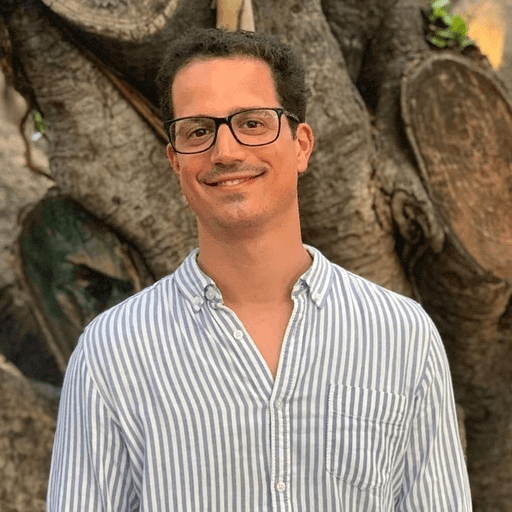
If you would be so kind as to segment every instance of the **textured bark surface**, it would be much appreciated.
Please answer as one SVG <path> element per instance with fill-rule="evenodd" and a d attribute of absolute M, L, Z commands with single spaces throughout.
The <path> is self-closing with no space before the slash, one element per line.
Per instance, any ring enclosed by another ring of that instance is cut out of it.
<path fill-rule="evenodd" d="M 52 355 L 63 374 L 78 338 L 87 324 L 100 313 L 153 283 L 154 280 L 137 251 L 123 240 L 106 225 L 67 197 L 52 191 L 22 216 L 20 236 L 17 241 L 19 270 L 18 275 L 23 288 L 32 298 L 32 310 L 44 333 L 48 350 Z"/>
<path fill-rule="evenodd" d="M 379 188 L 375 178 L 375 150 L 369 112 L 350 78 L 342 52 L 330 29 L 319 2 L 305 2 L 283 1 L 277 6 L 274 2 L 260 1 L 255 4 L 256 29 L 282 38 L 294 45 L 303 56 L 308 70 L 308 83 L 311 94 L 308 105 L 308 119 L 315 133 L 316 147 L 308 172 L 301 178 L 299 193 L 304 240 L 320 248 L 332 260 L 379 283 L 407 294 L 409 289 L 401 264 L 393 248 L 395 243 L 390 222 L 381 216 L 381 210 L 386 208 L 382 203 Z"/>
<path fill-rule="evenodd" d="M 164 145 L 107 78 L 72 44 L 50 22 L 42 10 L 33 8 L 28 12 L 24 9 L 17 9 L 9 21 L 14 51 L 23 64 L 32 86 L 37 104 L 45 119 L 49 135 L 49 156 L 52 175 L 60 189 L 114 228 L 140 249 L 144 258 L 156 276 L 161 276 L 174 269 L 195 244 L 195 221 L 186 206 L 179 189 L 179 184 L 166 162 Z"/>
<path fill-rule="evenodd" d="M 92 33 L 112 38 L 120 41 L 125 40 L 133 41 L 140 40 L 162 30 L 168 21 L 175 13 L 179 0 L 139 0 L 135 2 L 128 2 L 121 0 L 112 0 L 108 1 L 100 0 L 42 0 L 51 10 L 70 23 Z"/>
<path fill-rule="evenodd" d="M 44 512 L 47 482 L 55 425 L 55 414 L 57 401 L 44 391 L 34 388 L 17 369 L 0 355 L 0 423 L 1 427 L 0 440 L 0 504 L 3 512 Z"/>
<path fill-rule="evenodd" d="M 476 510 L 506 510 L 512 502 L 512 399 L 512 369 L 510 364 L 512 333 L 510 322 L 512 287 L 512 220 L 510 210 L 512 199 L 512 110 L 503 90 L 488 72 L 459 57 L 435 55 L 411 65 L 403 80 L 402 111 L 408 134 L 418 160 L 419 170 L 446 234 L 446 241 L 441 252 L 428 251 L 419 257 L 411 276 L 417 294 L 434 319 L 441 333 L 449 354 L 457 398 L 466 410 L 468 457 Z"/>
<path fill-rule="evenodd" d="M 24 152 L 25 150 L 19 130 L 19 125 L 26 111 L 26 104 L 18 93 L 6 85 L 3 76 L 0 72 L 0 222 L 0 287 L 12 284 L 14 280 L 14 256 L 13 249 L 18 232 L 17 220 L 20 213 L 24 208 L 42 197 L 46 191 L 53 185 L 53 181 L 38 173 L 31 171 L 25 164 Z M 33 161 L 35 165 L 48 172 L 48 160 L 42 148 L 32 144 Z M 38 145 L 44 146 L 43 141 L 39 141 Z"/>
<path fill-rule="evenodd" d="M 512 109 L 502 88 L 493 80 L 493 76 L 464 59 L 455 56 L 437 55 L 411 66 L 411 71 L 403 79 L 402 113 L 409 139 L 417 157 L 423 182 L 435 206 L 439 219 L 460 251 L 467 254 L 467 264 L 476 263 L 475 273 L 479 271 L 512 283 L 512 151 Z"/>
<path fill-rule="evenodd" d="M 456 398 L 465 409 L 468 463 L 475 511 L 507 512 L 512 504 L 512 371 L 510 363 L 512 356 L 512 288 L 506 283 L 491 277 L 483 278 L 470 270 L 467 261 L 453 245 L 446 243 L 442 252 L 438 254 L 428 251 L 419 258 L 414 268 L 416 284 L 423 303 L 439 329 L 446 347 L 451 366 Z"/>
<path fill-rule="evenodd" d="M 26 112 L 26 104 L 18 93 L 5 84 L 3 76 L 0 72 L 0 353 L 4 355 L 20 369 L 26 376 L 58 385 L 62 382 L 62 378 L 53 358 L 47 351 L 44 338 L 27 301 L 16 284 L 16 269 L 17 263 L 14 250 L 19 232 L 18 220 L 20 213 L 42 197 L 54 182 L 41 174 L 29 169 L 24 155 L 25 149 L 19 129 L 19 125 Z M 32 156 L 32 164 L 44 172 L 48 172 L 48 159 L 44 151 L 44 140 L 32 141 L 28 138 Z M 27 137 L 31 132 L 27 125 Z"/>
<path fill-rule="evenodd" d="M 512 507 L 512 371 L 509 364 L 512 347 L 510 178 L 512 158 L 508 143 L 512 122 L 508 103 L 493 74 L 479 69 L 468 57 L 454 59 L 436 51 L 435 64 L 422 70 L 420 66 L 434 54 L 424 38 L 424 23 L 420 7 L 428 4 L 428 0 L 281 0 L 253 0 L 256 29 L 291 43 L 306 61 L 310 91 L 308 119 L 316 134 L 316 149 L 308 172 L 299 181 L 304 241 L 317 246 L 332 260 L 387 287 L 417 298 L 431 314 L 441 332 L 451 362 L 457 399 L 464 408 L 468 460 L 476 512 L 508 512 Z M 10 0 L 15 7 L 6 18 L 19 88 L 32 98 L 48 124 L 50 168 L 59 188 L 135 245 L 156 277 L 171 272 L 195 244 L 195 223 L 180 194 L 178 183 L 164 159 L 164 144 L 78 43 L 93 52 L 113 71 L 138 88 L 150 102 L 155 100 L 152 82 L 165 40 L 176 36 L 189 25 L 213 26 L 216 19 L 209 0 L 179 1 L 174 14 L 161 30 L 142 40 L 113 40 L 111 35 L 86 34 L 68 26 L 36 1 Z M 402 86 L 416 81 L 416 87 L 403 92 Z"/>
<path fill-rule="evenodd" d="M 133 22 L 139 25 L 139 31 L 126 30 L 126 24 L 106 23 L 104 31 L 88 30 L 79 21 L 79 14 L 83 9 L 82 2 L 73 4 L 76 9 L 76 22 L 72 25 L 68 24 L 60 17 L 55 16 L 49 10 L 45 14 L 53 23 L 66 33 L 67 37 L 97 55 L 110 68 L 123 77 L 141 91 L 156 105 L 158 101 L 154 81 L 155 75 L 168 41 L 193 26 L 204 27 L 213 27 L 216 23 L 216 12 L 212 7 L 212 2 L 208 0 L 165 0 L 165 6 L 173 5 L 174 12 L 163 12 L 158 14 L 158 24 L 148 24 L 147 19 L 155 16 L 155 12 L 146 13 L 138 20 Z M 122 34 L 117 36 L 111 32 L 113 28 Z M 128 4 L 140 7 L 141 1 Z M 69 0 L 58 0 L 63 4 L 69 4 Z M 155 6 L 154 0 L 145 0 Z M 115 4 L 119 2 L 109 2 L 105 5 Z"/>

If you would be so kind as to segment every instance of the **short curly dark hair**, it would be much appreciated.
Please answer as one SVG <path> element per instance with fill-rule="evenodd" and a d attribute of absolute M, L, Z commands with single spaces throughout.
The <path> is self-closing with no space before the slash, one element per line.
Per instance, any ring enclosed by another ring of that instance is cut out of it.
<path fill-rule="evenodd" d="M 307 90 L 305 82 L 305 69 L 301 61 L 291 47 L 274 38 L 253 32 L 243 31 L 230 32 L 218 29 L 206 29 L 194 28 L 170 43 L 165 53 L 156 81 L 160 99 L 161 112 L 164 122 L 171 120 L 174 116 L 172 101 L 172 85 L 177 73 L 190 62 L 194 60 L 235 57 L 239 56 L 258 59 L 266 63 L 272 72 L 277 94 L 283 108 L 297 116 L 302 123 L 305 119 Z"/>

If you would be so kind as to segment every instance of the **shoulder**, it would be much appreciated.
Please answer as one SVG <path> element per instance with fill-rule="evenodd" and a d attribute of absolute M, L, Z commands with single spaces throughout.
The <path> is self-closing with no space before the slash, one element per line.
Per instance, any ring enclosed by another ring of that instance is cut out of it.
<path fill-rule="evenodd" d="M 421 368 L 434 344 L 439 344 L 439 335 L 433 322 L 421 305 L 413 299 L 392 291 L 332 263 L 333 272 L 332 287 L 331 291 L 332 299 L 343 312 L 344 319 L 352 325 L 353 329 L 359 332 L 372 342 L 380 344 L 395 352 L 411 358 Z"/>
<path fill-rule="evenodd" d="M 384 322 L 396 322 L 410 324 L 420 324 L 426 327 L 433 324 L 429 317 L 420 304 L 414 300 L 384 287 L 350 271 L 330 261 L 317 249 L 310 246 L 306 246 L 314 258 L 314 262 L 310 273 L 305 277 L 315 296 L 325 298 L 325 303 L 338 310 L 341 314 L 346 313 L 351 317 L 361 315 L 367 322 L 373 320 Z"/>
<path fill-rule="evenodd" d="M 151 367 L 151 361 L 148 356 L 149 348 L 155 339 L 161 338 L 160 333 L 164 332 L 169 336 L 171 322 L 170 315 L 171 305 L 177 300 L 173 274 L 171 274 L 99 315 L 86 327 L 72 356 L 81 359 L 94 385 L 110 407 L 114 408 L 118 401 L 115 397 L 124 396 L 123 388 L 135 382 L 145 369 Z"/>
<path fill-rule="evenodd" d="M 107 360 L 116 356 L 120 358 L 136 346 L 142 346 L 147 340 L 155 325 L 162 322 L 162 318 L 167 318 L 172 307 L 179 299 L 172 273 L 99 315 L 88 324 L 83 333 L 80 340 L 83 347 L 84 356 L 88 364 L 92 368 L 100 366 Z"/>
<path fill-rule="evenodd" d="M 342 321 L 348 324 L 353 335 L 353 343 L 359 347 L 364 344 L 367 354 L 378 354 L 378 362 L 384 365 L 389 375 L 393 374 L 402 387 L 398 387 L 395 391 L 406 396 L 413 396 L 433 360 L 437 361 L 438 368 L 431 368 L 434 373 L 445 373 L 447 366 L 444 346 L 434 323 L 422 306 L 415 300 L 390 290 L 333 264 L 333 285 L 332 289 L 333 303 L 336 299 L 342 311 Z M 369 357 L 368 364 L 376 364 L 371 362 Z"/>
<path fill-rule="evenodd" d="M 174 273 L 163 278 L 146 288 L 128 298 L 97 316 L 85 329 L 84 333 L 95 332 L 106 329 L 110 332 L 110 328 L 115 327 L 121 328 L 125 320 L 131 323 L 135 323 L 139 320 L 149 317 L 159 309 L 164 308 L 169 304 L 176 292 L 174 285 Z"/>
<path fill-rule="evenodd" d="M 411 298 L 395 292 L 350 271 L 334 263 L 330 262 L 333 277 L 332 280 L 332 293 L 343 298 L 353 306 L 369 308 L 392 315 L 398 314 L 408 316 L 427 322 L 430 320 L 427 314 L 419 303 Z"/>

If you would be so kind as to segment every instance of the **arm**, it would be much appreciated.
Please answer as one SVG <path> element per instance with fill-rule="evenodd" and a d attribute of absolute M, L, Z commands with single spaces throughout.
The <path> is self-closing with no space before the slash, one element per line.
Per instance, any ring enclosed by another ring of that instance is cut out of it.
<path fill-rule="evenodd" d="M 66 374 L 61 398 L 52 458 L 47 503 L 47 512 L 121 512 L 134 510 L 137 504 L 130 470 L 127 450 L 114 415 L 101 396 L 88 370 L 81 343 L 79 344 L 71 357 Z"/>
<path fill-rule="evenodd" d="M 396 508 L 396 512 L 409 512 L 421 510 L 431 512 L 468 512 L 472 510 L 468 478 L 460 440 L 450 372 L 444 348 L 437 331 L 432 324 L 430 349 L 423 374 L 416 393 L 414 415 L 404 465 L 404 471 Z"/>

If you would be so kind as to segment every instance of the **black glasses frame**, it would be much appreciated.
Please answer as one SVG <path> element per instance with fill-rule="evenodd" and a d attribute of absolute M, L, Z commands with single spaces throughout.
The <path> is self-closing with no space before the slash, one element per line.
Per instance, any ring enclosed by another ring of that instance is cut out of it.
<path fill-rule="evenodd" d="M 185 154 L 198 154 L 209 150 L 215 144 L 217 137 L 219 127 L 223 124 L 227 124 L 233 136 L 238 143 L 245 146 L 252 147 L 262 146 L 271 144 L 277 140 L 280 134 L 281 126 L 281 117 L 284 115 L 299 124 L 300 122 L 299 118 L 293 114 L 280 107 L 273 108 L 259 107 L 236 112 L 226 117 L 222 118 L 207 116 L 191 116 L 180 118 L 176 118 L 165 122 L 164 127 L 171 145 L 176 153 Z M 274 139 L 268 142 L 257 144 L 248 144 L 241 141 L 239 139 L 235 133 L 231 123 L 232 118 L 242 113 L 254 111 L 258 111 L 259 110 L 270 110 L 276 112 L 278 119 L 278 128 L 277 133 Z M 209 146 L 199 151 L 181 151 L 176 148 L 171 135 L 171 131 L 172 125 L 178 121 L 196 118 L 209 119 L 213 121 L 215 125 L 215 131 L 214 136 Z"/>

